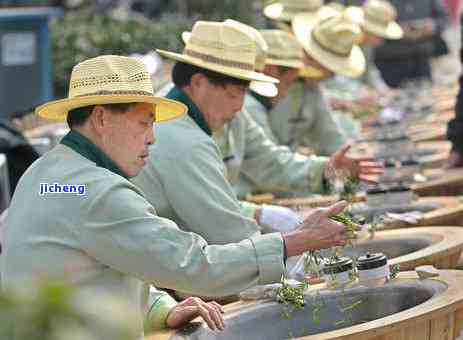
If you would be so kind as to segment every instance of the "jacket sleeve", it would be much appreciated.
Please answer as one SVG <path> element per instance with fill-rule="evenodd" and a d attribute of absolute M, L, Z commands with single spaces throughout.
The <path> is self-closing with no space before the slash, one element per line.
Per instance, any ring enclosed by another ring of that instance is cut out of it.
<path fill-rule="evenodd" d="M 165 292 L 158 290 L 153 286 L 150 286 L 150 290 L 148 300 L 148 309 L 145 322 L 145 330 L 150 331 L 154 331 L 166 328 L 167 327 L 166 322 L 168 316 L 171 309 L 177 305 L 177 301 L 170 296 L 170 295 Z"/>
<path fill-rule="evenodd" d="M 75 231 L 84 251 L 97 261 L 116 270 L 158 287 L 165 287 L 196 295 L 223 296 L 235 294 L 251 286 L 270 283 L 279 281 L 284 269 L 283 260 L 283 242 L 280 234 L 255 235 L 238 242 L 225 245 L 210 245 L 200 236 L 194 233 L 181 231 L 174 222 L 157 216 L 154 209 L 144 198 L 139 190 L 128 181 L 119 181 L 112 184 L 109 179 L 99 181 L 95 187 L 95 192 L 89 193 L 88 199 L 83 203 L 80 227 Z"/>
<path fill-rule="evenodd" d="M 308 157 L 291 151 L 288 147 L 281 146 L 277 146 L 266 137 L 264 132 L 253 120 L 247 112 L 243 110 L 239 117 L 245 120 L 246 130 L 246 150 L 242 166 L 242 173 L 252 181 L 256 185 L 259 190 L 268 191 L 309 191 L 315 193 L 323 192 L 323 175 L 325 166 L 328 159 L 324 157 L 312 156 Z"/>

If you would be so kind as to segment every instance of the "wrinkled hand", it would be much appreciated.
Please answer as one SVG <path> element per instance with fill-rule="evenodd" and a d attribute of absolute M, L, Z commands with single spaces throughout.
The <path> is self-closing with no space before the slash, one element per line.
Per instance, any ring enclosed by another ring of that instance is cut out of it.
<path fill-rule="evenodd" d="M 189 322 L 199 316 L 206 322 L 210 329 L 215 330 L 223 330 L 225 326 L 223 316 L 224 311 L 221 305 L 216 302 L 211 302 L 207 303 L 196 297 L 189 297 L 171 309 L 168 315 L 166 322 L 167 326 L 171 328 L 177 328 Z"/>
<path fill-rule="evenodd" d="M 290 209 L 286 207 L 279 206 L 273 205 L 262 205 L 260 209 L 260 217 L 258 222 L 262 227 L 266 228 L 271 232 L 285 232 L 290 231 L 296 228 L 302 221 L 301 217 L 297 213 Z"/>
<path fill-rule="evenodd" d="M 380 175 L 384 172 L 384 167 L 382 163 L 376 161 L 375 157 L 371 156 L 360 156 L 352 157 L 347 155 L 347 154 L 352 145 L 348 145 L 343 147 L 334 154 L 333 154 L 325 168 L 325 172 L 324 174 L 327 179 L 331 179 L 337 177 L 350 177 L 363 181 L 373 183 L 377 183 Z"/>
<path fill-rule="evenodd" d="M 326 208 L 319 208 L 303 213 L 303 221 L 300 228 L 297 230 L 283 235 L 285 242 L 288 257 L 299 255 L 306 251 L 325 249 L 335 246 L 344 246 L 351 236 L 348 229 L 343 224 L 330 219 L 330 216 L 341 213 L 345 208 L 347 204 L 344 200 Z"/>

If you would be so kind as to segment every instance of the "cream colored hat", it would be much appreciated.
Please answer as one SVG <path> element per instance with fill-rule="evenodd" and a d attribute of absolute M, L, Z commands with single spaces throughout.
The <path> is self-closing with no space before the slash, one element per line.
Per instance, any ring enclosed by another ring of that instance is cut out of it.
<path fill-rule="evenodd" d="M 269 47 L 257 29 L 237 21 L 230 19 L 228 19 L 223 22 L 232 25 L 233 25 L 249 34 L 254 39 L 256 50 L 255 66 L 255 70 L 259 72 L 263 72 L 265 65 L 266 55 Z M 278 89 L 273 83 L 257 81 L 251 81 L 249 87 L 255 92 L 263 96 L 268 97 L 275 97 L 278 93 Z M 191 37 L 191 32 L 182 32 L 182 39 L 186 45 Z"/>
<path fill-rule="evenodd" d="M 261 30 L 260 32 L 269 47 L 267 54 L 266 64 L 300 69 L 300 77 L 317 78 L 323 75 L 321 71 L 309 66 L 304 65 L 303 58 L 303 49 L 301 45 L 294 36 L 294 35 L 285 31 L 276 29 L 272 29 L 268 30 Z"/>
<path fill-rule="evenodd" d="M 294 32 L 298 40 L 302 45 L 307 53 L 319 63 L 333 72 L 352 77 L 358 77 L 365 71 L 366 65 L 365 58 L 361 49 L 357 44 L 360 39 L 361 31 L 360 27 L 344 15 L 333 9 L 328 9 L 324 7 L 319 11 L 319 15 L 315 16 L 304 13 L 295 16 L 292 23 Z"/>
<path fill-rule="evenodd" d="M 244 30 L 233 24 L 222 22 L 213 22 L 197 21 L 193 27 L 191 34 L 187 39 L 187 42 L 182 54 L 161 50 L 157 50 L 158 53 L 167 58 L 193 65 L 235 78 L 251 81 L 261 81 L 265 82 L 278 83 L 277 79 L 270 77 L 258 72 L 254 71 L 256 56 L 256 44 L 252 36 Z"/>
<path fill-rule="evenodd" d="M 360 24 L 363 29 L 374 34 L 387 39 L 401 39 L 403 36 L 403 31 L 399 24 L 395 21 L 397 17 L 397 13 L 395 8 L 389 1 L 381 0 L 367 0 L 361 8 L 353 6 L 347 8 L 346 12 L 352 19 Z"/>
<path fill-rule="evenodd" d="M 148 72 L 143 62 L 135 58 L 110 55 L 106 55 L 86 60 L 74 66 L 70 79 L 68 97 L 64 99 L 49 102 L 36 108 L 35 113 L 44 118 L 60 121 L 65 121 L 69 111 L 81 107 L 102 104 L 125 103 L 145 103 L 152 104 L 155 115 L 155 121 L 164 121 L 176 118 L 186 113 L 187 107 L 180 102 L 154 96 L 152 83 Z"/>
<path fill-rule="evenodd" d="M 323 0 L 281 0 L 265 6 L 263 12 L 266 17 L 272 20 L 281 21 L 291 22 L 295 15 L 304 12 L 315 12 L 323 6 Z"/>
<path fill-rule="evenodd" d="M 267 30 L 261 30 L 260 32 L 268 46 L 267 58 L 265 64 L 281 66 L 293 68 L 300 68 L 304 66 L 303 59 L 303 50 L 301 45 L 293 35 L 285 31 L 276 29 L 271 29 Z"/>
<path fill-rule="evenodd" d="M 228 19 L 224 21 L 236 25 L 244 30 L 248 31 L 250 35 L 252 35 L 256 44 L 256 53 L 255 70 L 259 72 L 263 72 L 265 67 L 266 57 L 267 59 L 268 46 L 266 42 L 258 30 L 252 27 L 231 19 Z M 278 89 L 275 84 L 267 82 L 252 81 L 249 86 L 251 90 L 265 97 L 275 97 L 278 93 Z"/>

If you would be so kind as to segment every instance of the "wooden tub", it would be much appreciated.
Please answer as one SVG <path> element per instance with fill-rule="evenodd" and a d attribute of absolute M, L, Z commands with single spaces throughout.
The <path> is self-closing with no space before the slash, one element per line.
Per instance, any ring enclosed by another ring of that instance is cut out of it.
<path fill-rule="evenodd" d="M 380 228 L 390 229 L 399 228 L 419 226 L 440 225 L 463 225 L 463 202 L 459 197 L 449 196 L 438 196 L 434 197 L 422 197 L 418 198 L 417 202 L 425 204 L 439 204 L 441 207 L 423 214 L 423 218 L 416 224 L 408 224 L 404 222 L 397 222 L 391 223 L 385 226 L 380 226 Z M 339 196 L 331 196 L 310 197 L 302 198 L 272 199 L 274 196 L 260 196 L 256 197 L 255 202 L 279 205 L 299 209 L 313 208 L 327 206 L 335 203 L 339 200 Z M 365 194 L 359 194 L 356 201 L 361 202 L 365 200 Z"/>
<path fill-rule="evenodd" d="M 317 325 L 312 325 L 311 319 L 315 290 L 324 296 L 336 296 L 336 292 L 327 292 L 322 285 L 313 286 L 306 294 L 306 307 L 301 311 L 294 312 L 292 320 L 281 320 L 282 306 L 267 300 L 248 302 L 239 302 L 225 306 L 226 329 L 222 332 L 208 331 L 205 325 L 198 321 L 189 325 L 182 331 L 165 331 L 154 334 L 147 340 L 222 339 L 278 340 L 290 338 L 310 340 L 453 340 L 458 336 L 463 317 L 463 271 L 443 270 L 438 272 L 439 276 L 421 280 L 415 272 L 401 272 L 397 279 L 378 287 L 353 287 L 346 290 L 343 296 L 361 296 L 365 298 L 365 310 L 360 304 L 359 315 L 367 314 L 366 322 L 352 318 L 351 327 L 334 326 L 334 312 L 322 314 L 322 321 Z M 331 325 L 331 330 L 318 332 L 310 326 L 321 328 L 327 324 Z M 384 316 L 374 319 L 379 309 L 383 311 Z M 404 304 L 402 308 L 394 308 L 399 303 Z M 389 300 L 389 292 L 396 292 Z M 311 332 L 318 334 L 305 335 Z M 295 336 L 288 336 L 288 332 Z"/>
<path fill-rule="evenodd" d="M 446 269 L 455 269 L 461 255 L 463 248 L 463 228 L 459 227 L 450 227 L 432 226 L 428 227 L 411 228 L 377 231 L 372 239 L 367 238 L 356 241 L 354 247 L 347 247 L 344 252 L 345 255 L 353 258 L 363 255 L 368 252 L 372 253 L 381 252 L 388 256 L 390 265 L 399 264 L 402 271 L 413 270 L 418 266 L 425 265 L 432 265 L 437 268 Z"/>
<path fill-rule="evenodd" d="M 448 196 L 463 195 L 463 168 L 455 168 L 453 169 L 436 169 L 425 171 L 425 176 L 429 179 L 423 183 L 416 183 L 412 185 L 412 190 L 420 196 Z"/>

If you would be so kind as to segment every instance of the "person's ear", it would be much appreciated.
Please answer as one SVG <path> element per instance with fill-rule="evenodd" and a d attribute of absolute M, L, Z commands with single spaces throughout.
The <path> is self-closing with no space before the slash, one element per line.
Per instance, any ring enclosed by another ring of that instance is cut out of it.
<path fill-rule="evenodd" d="M 93 130 L 97 133 L 101 135 L 108 126 L 110 123 L 110 112 L 100 105 L 96 105 L 93 109 L 91 114 L 90 116 L 90 120 Z"/>

